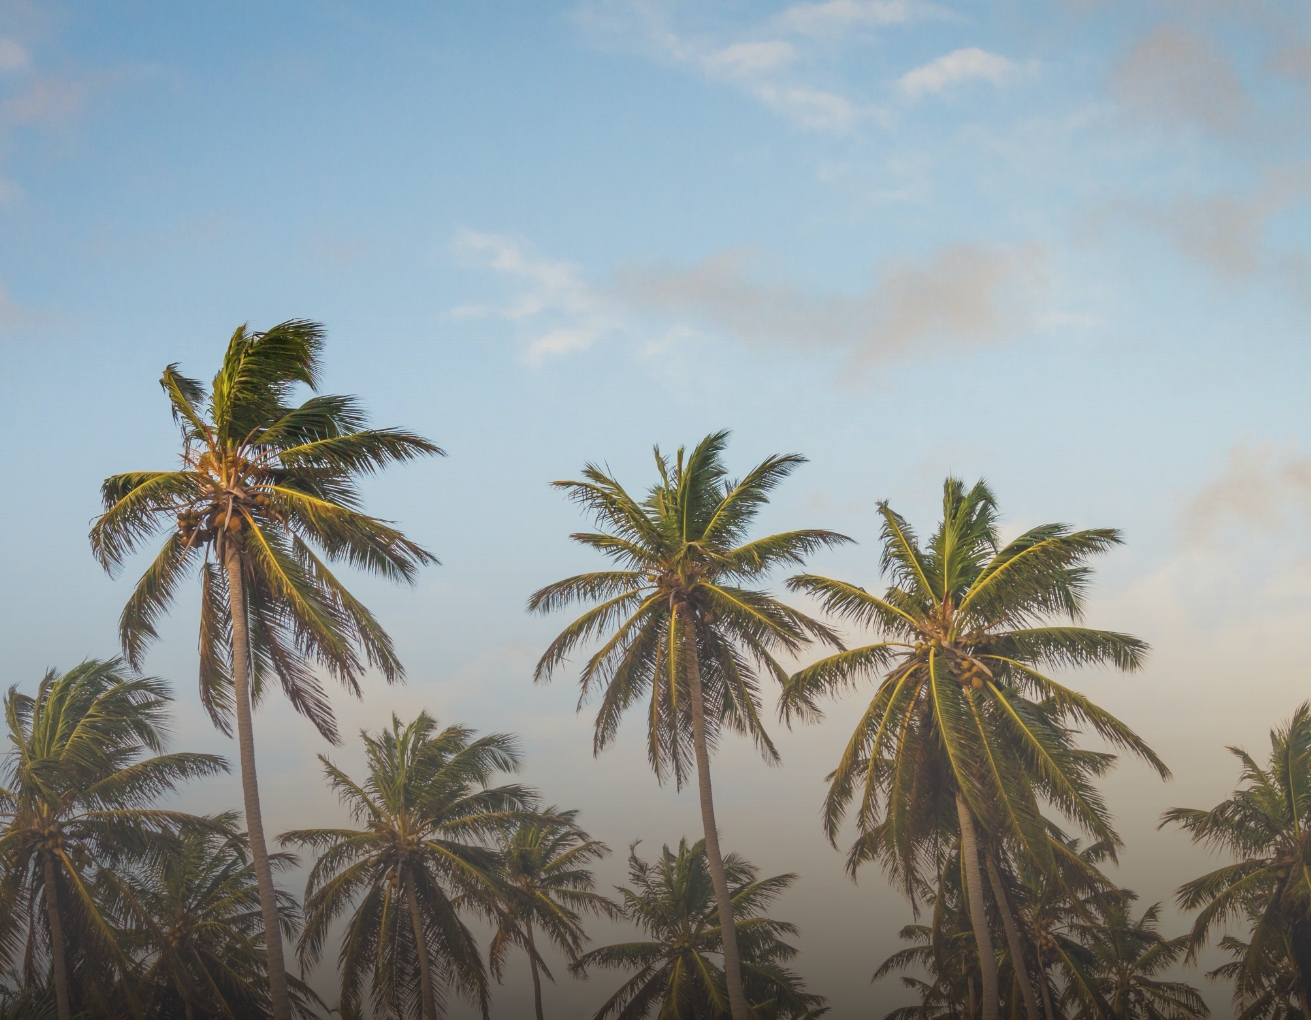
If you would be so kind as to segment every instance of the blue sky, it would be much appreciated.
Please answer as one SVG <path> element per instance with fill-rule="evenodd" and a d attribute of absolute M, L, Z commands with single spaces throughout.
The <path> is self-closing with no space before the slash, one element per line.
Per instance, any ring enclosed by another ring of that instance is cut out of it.
<path fill-rule="evenodd" d="M 876 585 L 874 501 L 885 498 L 927 529 L 946 472 L 990 479 L 1013 531 L 1047 520 L 1122 527 L 1128 544 L 1101 564 L 1092 620 L 1151 640 L 1156 656 L 1141 678 L 1086 673 L 1076 682 L 1147 736 L 1178 773 L 1168 788 L 1127 764 L 1107 784 L 1129 843 L 1120 878 L 1152 902 L 1208 863 L 1179 836 L 1152 832 L 1163 807 L 1215 803 L 1235 779 L 1223 744 L 1258 746 L 1308 690 L 1308 19 L 1306 4 L 1254 0 L 937 4 L 898 0 L 750 3 L 95 5 L 0 3 L 0 422 L 12 438 L 0 454 L 11 497 L 0 504 L 6 682 L 33 683 L 44 668 L 114 651 L 114 625 L 129 586 L 99 574 L 84 538 L 105 474 L 169 464 L 175 438 L 156 380 L 167 362 L 208 378 L 233 327 L 309 316 L 329 326 L 326 389 L 358 393 L 383 424 L 403 424 L 436 439 L 451 456 L 371 483 L 371 507 L 402 524 L 443 559 L 412 591 L 356 582 L 394 634 L 412 680 L 339 705 L 347 731 L 426 706 L 443 719 L 524 734 L 531 780 L 621 851 L 632 838 L 651 846 L 697 831 L 695 801 L 657 787 L 643 760 L 637 719 L 618 749 L 593 762 L 569 681 L 532 688 L 529 667 L 561 621 L 527 618 L 522 603 L 539 585 L 593 564 L 565 540 L 580 519 L 545 483 L 602 460 L 638 489 L 651 480 L 650 453 L 730 426 L 737 471 L 771 452 L 799 450 L 810 458 L 763 517 L 763 527 L 833 526 L 862 544 L 816 560 L 818 570 Z M 824 725 L 780 736 L 785 767 L 772 771 L 730 741 L 716 764 L 725 842 L 772 870 L 802 873 L 778 913 L 803 925 L 800 966 L 841 1017 L 863 1015 L 901 994 L 866 983 L 909 911 L 872 871 L 854 891 L 815 824 L 821 786 L 861 700 L 837 704 Z M 316 752 L 353 765 L 354 748 L 331 749 L 284 707 L 270 702 L 257 722 L 272 831 L 317 822 L 337 810 L 317 779 Z M 148 666 L 178 684 L 177 742 L 233 754 L 194 704 L 195 605 L 184 599 Z M 559 1009 L 595 1006 L 607 979 L 553 990 Z M 236 803 L 230 780 L 193 791 L 194 804 Z M 499 999 L 500 1016 L 516 1016 L 517 976 Z"/>

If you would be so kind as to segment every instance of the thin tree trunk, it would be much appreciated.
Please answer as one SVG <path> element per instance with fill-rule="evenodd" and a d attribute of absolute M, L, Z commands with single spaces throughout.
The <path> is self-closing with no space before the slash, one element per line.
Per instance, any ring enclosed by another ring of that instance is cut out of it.
<path fill-rule="evenodd" d="M 249 638 L 240 553 L 230 545 L 225 557 L 232 625 L 232 672 L 246 825 L 258 887 L 264 926 L 273 1020 L 292 1020 L 281 933 L 278 924 L 276 896 L 264 833 L 255 762 L 249 666 Z"/>
<path fill-rule="evenodd" d="M 414 937 L 416 941 L 416 951 L 420 971 L 422 1006 L 424 1020 L 437 1020 L 436 1004 L 432 980 L 431 968 L 420 907 L 412 876 L 406 875 L 404 880 L 408 907 L 410 913 Z"/>
<path fill-rule="evenodd" d="M 955 798 L 961 833 L 961 849 L 967 877 L 967 892 L 971 918 L 980 963 L 982 1020 L 999 1020 L 999 997 L 997 968 L 988 926 L 976 835 L 973 818 L 962 795 L 958 792 Z"/>
<path fill-rule="evenodd" d="M 1011 900 L 1003 884 L 1000 873 L 992 857 L 986 854 L 986 865 L 991 886 L 1002 917 L 1010 954 L 1012 958 L 1012 968 L 1023 995 L 1028 1020 L 1041 1020 L 1038 1003 L 1031 984 L 1020 935 L 1013 911 Z"/>
<path fill-rule="evenodd" d="M 1046 1020 L 1055 1020 L 1047 979 L 1047 971 L 1044 967 L 1039 973 L 1040 987 Z"/>
<path fill-rule="evenodd" d="M 969 1017 L 973 1020 L 977 1017 L 977 1002 L 975 982 L 973 976 L 967 975 L 967 981 L 969 1004 Z"/>
<path fill-rule="evenodd" d="M 192 1005 L 189 998 L 184 998 L 184 1010 L 185 1020 L 194 1020 L 194 1013 Z"/>
<path fill-rule="evenodd" d="M 525 928 L 529 950 L 529 955 L 533 985 L 536 1020 L 544 1020 L 541 984 L 535 946 L 533 937 L 531 921 L 526 921 Z"/>
<path fill-rule="evenodd" d="M 715 818 L 706 738 L 704 709 L 699 660 L 695 638 L 689 626 L 684 629 L 685 657 L 688 679 L 700 803 L 708 863 L 716 898 L 721 926 L 725 976 L 732 1020 L 751 1020 L 745 997 L 731 901 L 723 864 Z"/>
<path fill-rule="evenodd" d="M 51 942 L 53 976 L 59 1020 L 70 1020 L 71 1012 L 69 1000 L 68 977 L 65 955 L 65 943 L 57 897 L 55 861 L 51 855 L 43 854 L 43 876 L 45 887 L 45 897 Z"/>

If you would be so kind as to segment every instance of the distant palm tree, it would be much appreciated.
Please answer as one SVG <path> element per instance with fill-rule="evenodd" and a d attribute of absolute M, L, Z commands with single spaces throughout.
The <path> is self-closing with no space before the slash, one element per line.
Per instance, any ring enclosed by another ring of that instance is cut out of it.
<path fill-rule="evenodd" d="M 93 552 L 112 575 L 138 547 L 162 529 L 168 532 L 165 544 L 138 583 L 120 618 L 120 635 L 127 659 L 137 667 L 182 582 L 198 566 L 201 581 L 200 698 L 215 725 L 230 734 L 230 715 L 236 716 L 245 811 L 266 931 L 277 931 L 277 903 L 260 807 L 250 710 L 275 676 L 295 709 L 308 717 L 329 741 L 338 738 L 331 706 L 311 667 L 317 662 L 356 696 L 365 666 L 377 667 L 390 683 L 404 676 L 389 639 L 372 615 L 339 582 L 320 555 L 402 581 L 413 581 L 418 567 L 435 559 L 388 523 L 362 514 L 358 480 L 394 462 L 443 452 L 427 440 L 399 429 L 366 429 L 366 417 L 354 397 L 315 396 L 296 407 L 289 402 L 296 384 L 317 388 L 324 329 L 315 323 L 294 319 L 262 333 L 240 328 L 233 334 L 210 392 L 169 365 L 160 379 L 182 431 L 181 470 L 118 473 L 102 485 L 104 511 L 90 533 Z M 267 939 L 274 1019 L 289 1020 L 290 1009 L 281 941 Z"/>
<path fill-rule="evenodd" d="M 538 952 L 534 931 L 535 927 L 572 960 L 577 958 L 587 937 L 582 925 L 582 914 L 618 915 L 618 908 L 608 899 L 595 892 L 594 876 L 588 865 L 605 857 L 610 849 L 603 843 L 593 839 L 575 824 L 576 810 L 562 811 L 552 805 L 539 814 L 517 818 L 498 835 L 503 889 L 497 929 L 489 953 L 493 974 L 500 979 L 507 950 L 513 945 L 522 946 L 529 958 L 537 1020 L 543 1020 L 540 972 L 554 980 Z"/>
<path fill-rule="evenodd" d="M 687 777 L 691 752 L 697 779 L 708 862 L 726 938 L 724 949 L 732 1020 L 749 1020 L 739 973 L 739 961 L 713 803 L 709 756 L 722 728 L 750 735 L 768 761 L 778 756 L 761 723 L 758 669 L 783 682 L 788 674 L 773 656 L 798 652 L 813 637 L 839 645 L 830 630 L 754 586 L 780 565 L 800 565 L 811 552 L 851 540 L 829 531 L 791 531 L 749 541 L 748 530 L 773 489 L 805 459 L 799 455 L 771 456 L 738 481 L 729 480 L 721 458 L 729 433 L 708 435 L 687 457 L 681 446 L 672 462 L 655 450 L 658 480 L 641 503 L 603 470 L 588 464 L 583 480 L 552 483 L 595 516 L 602 532 L 570 536 L 616 561 L 624 569 L 578 575 L 544 587 L 529 599 L 529 610 L 549 613 L 577 602 L 600 602 L 560 633 L 538 662 L 534 680 L 545 682 L 572 651 L 600 638 L 604 643 L 582 669 L 580 706 L 599 687 L 603 692 L 594 732 L 594 754 L 613 741 L 625 709 L 648 697 L 648 758 L 660 781 L 672 770 L 679 789 Z"/>
<path fill-rule="evenodd" d="M 317 856 L 307 882 L 304 900 L 305 925 L 297 949 L 303 969 L 317 964 L 334 921 L 350 911 L 337 964 L 341 980 L 341 1010 L 348 1013 L 362 1009 L 365 979 L 370 980 L 372 1006 L 376 1017 L 403 1018 L 419 1013 L 423 1020 L 434 1020 L 446 1010 L 438 982 L 451 986 L 479 1005 L 486 1018 L 489 1002 L 487 978 L 477 942 L 459 914 L 467 907 L 495 919 L 497 853 L 487 845 L 502 827 L 532 806 L 533 793 L 519 785 L 488 786 L 496 774 L 517 770 L 520 758 L 514 738 L 496 733 L 473 740 L 473 730 L 457 725 L 439 731 L 434 719 L 423 713 L 406 725 L 393 715 L 392 727 L 375 736 L 363 732 L 368 777 L 359 784 L 321 755 L 324 774 L 360 827 L 288 831 L 278 838 L 283 845 L 310 846 Z"/>
<path fill-rule="evenodd" d="M 630 848 L 629 873 L 631 888 L 619 887 L 625 918 L 648 934 L 649 941 L 614 944 L 585 953 L 570 968 L 581 976 L 591 967 L 638 971 L 597 1012 L 593 1020 L 642 1020 L 657 1006 L 661 1020 L 726 1020 L 730 1016 L 724 972 L 712 958 L 723 953 L 723 940 L 704 839 L 690 846 L 682 838 L 676 852 L 665 846 L 656 862 L 650 863 L 636 856 L 636 843 Z M 781 937 L 797 935 L 795 925 L 755 915 L 795 882 L 797 875 L 786 874 L 758 880 L 758 870 L 738 854 L 724 855 L 724 870 L 732 888 L 731 900 L 750 1015 L 761 1020 L 806 1020 L 825 1013 L 823 997 L 805 993 L 801 979 L 782 965 L 797 954 Z"/>
<path fill-rule="evenodd" d="M 257 883 L 245 834 L 235 830 L 236 815 L 232 813 L 205 819 L 205 825 L 184 833 L 148 867 L 129 870 L 126 875 L 100 874 L 101 899 L 111 906 L 125 947 L 135 956 L 148 1017 L 176 1017 L 180 1011 L 187 1019 L 264 1017 L 270 1014 L 267 957 Z M 279 913 L 282 936 L 294 938 L 300 913 L 293 897 L 279 890 Z M 291 995 L 296 1012 L 308 1018 L 319 998 L 304 984 L 292 978 Z M 297 863 L 290 854 L 273 854 L 270 859 L 273 867 L 284 868 Z"/>
<path fill-rule="evenodd" d="M 75 996 L 70 987 L 74 954 L 96 969 L 128 970 L 130 963 L 93 890 L 96 873 L 158 850 L 160 835 L 195 822 L 193 816 L 153 807 L 155 800 L 186 780 L 227 771 L 227 762 L 215 755 L 163 752 L 164 713 L 171 698 L 162 680 L 132 675 L 118 660 L 89 660 L 61 675 L 52 670 L 41 679 L 35 698 L 10 687 L 4 703 L 9 748 L 0 777 L 0 902 L 6 907 L 0 919 L 0 950 L 23 948 L 29 977 L 39 938 L 48 948 L 59 1019 L 71 1018 Z"/>
<path fill-rule="evenodd" d="M 1105 899 L 1100 916 L 1074 928 L 1092 958 L 1091 968 L 1099 996 L 1094 999 L 1077 983 L 1068 984 L 1063 1004 L 1072 1020 L 1200 1020 L 1210 1013 L 1199 991 L 1186 983 L 1160 980 L 1159 976 L 1179 962 L 1190 947 L 1188 935 L 1166 940 L 1157 932 L 1161 904 L 1150 905 L 1137 920 L 1129 914 L 1134 895 L 1128 892 L 1121 896 Z"/>
<path fill-rule="evenodd" d="M 1052 872 L 1052 849 L 1039 802 L 1047 800 L 1099 842 L 1119 846 L 1108 812 L 1092 780 L 1111 766 L 1112 756 L 1078 750 L 1070 726 L 1088 726 L 1113 746 L 1129 749 L 1168 777 L 1166 766 L 1130 729 L 1078 693 L 1046 677 L 1039 668 L 1104 663 L 1129 671 L 1139 666 L 1148 646 L 1129 635 L 1047 622 L 1064 614 L 1075 625 L 1082 615 L 1089 573 L 1083 562 L 1121 542 L 1111 528 L 1076 532 L 1059 523 L 1036 527 L 999 549 L 996 501 L 982 480 L 969 491 L 954 477 L 944 482 L 943 519 L 923 550 L 907 521 L 882 502 L 882 568 L 892 583 L 881 598 L 853 584 L 808 574 L 789 579 L 789 588 L 817 597 L 829 614 L 875 631 L 880 641 L 831 656 L 798 672 L 789 681 L 779 708 L 785 720 L 819 718 L 818 698 L 847 688 L 867 676 L 883 677 L 837 765 L 824 806 L 824 829 L 833 842 L 852 799 L 860 789 L 859 838 L 848 863 L 877 858 L 913 892 L 924 866 L 940 859 L 943 841 L 960 835 L 969 907 L 980 956 L 983 1020 L 997 1020 L 999 999 L 996 966 L 985 906 L 979 827 Z"/>
<path fill-rule="evenodd" d="M 1242 1013 L 1270 996 L 1273 981 L 1279 982 L 1281 973 L 1291 968 L 1298 975 L 1289 988 L 1304 1018 L 1312 1015 L 1309 991 L 1309 957 L 1312 953 L 1309 910 L 1310 767 L 1309 703 L 1303 703 L 1286 726 L 1270 731 L 1271 753 L 1265 770 L 1250 754 L 1235 746 L 1228 749 L 1240 760 L 1243 787 L 1209 811 L 1176 807 L 1164 813 L 1162 825 L 1175 822 L 1191 834 L 1193 841 L 1237 857 L 1237 861 L 1180 887 L 1177 902 L 1184 910 L 1200 910 L 1192 931 L 1191 955 L 1204 945 L 1215 928 L 1237 918 L 1250 921 L 1248 942 L 1230 938 L 1224 946 L 1239 957 L 1221 971 L 1235 980 L 1235 1003 Z"/>

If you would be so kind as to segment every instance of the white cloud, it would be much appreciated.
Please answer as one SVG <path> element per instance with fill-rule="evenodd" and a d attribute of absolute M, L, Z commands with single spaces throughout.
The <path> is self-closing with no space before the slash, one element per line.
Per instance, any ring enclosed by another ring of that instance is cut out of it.
<path fill-rule="evenodd" d="M 1020 76 L 1020 68 L 1012 60 L 974 47 L 954 51 L 904 74 L 898 81 L 899 91 L 911 98 L 918 98 L 928 93 L 938 93 L 950 85 L 973 80 L 986 80 L 997 86 L 1004 85 Z"/>
<path fill-rule="evenodd" d="M 926 7 L 911 0 L 833 0 L 827 3 L 798 3 L 776 18 L 738 33 L 737 41 L 719 40 L 678 30 L 663 5 L 645 0 L 606 0 L 582 5 L 576 12 L 576 20 L 597 39 L 629 48 L 728 84 L 805 129 L 843 134 L 865 119 L 887 122 L 886 112 L 810 80 L 810 51 L 781 36 L 817 36 L 863 24 L 893 24 L 906 22 Z"/>
<path fill-rule="evenodd" d="M 796 3 L 789 7 L 774 19 L 774 24 L 782 30 L 807 35 L 830 35 L 854 28 L 906 24 L 920 17 L 937 12 L 934 7 L 905 0 L 827 0 L 827 2 Z"/>
<path fill-rule="evenodd" d="M 797 58 L 796 49 L 791 43 L 775 40 L 737 43 L 714 52 L 702 59 L 709 72 L 727 71 L 736 74 L 752 74 L 775 70 L 791 63 Z"/>
<path fill-rule="evenodd" d="M 452 247 L 470 264 L 492 270 L 509 278 L 519 286 L 518 292 L 509 304 L 464 306 L 451 310 L 454 316 L 462 318 L 497 318 L 523 322 L 530 335 L 526 356 L 531 363 L 537 364 L 548 358 L 586 349 L 607 333 L 620 328 L 622 323 L 604 299 L 582 279 L 578 268 L 565 262 L 536 258 L 528 254 L 521 243 L 509 238 L 466 230 L 457 235 Z"/>
<path fill-rule="evenodd" d="M 0 72 L 10 72 L 23 69 L 28 66 L 30 59 L 27 50 L 15 40 L 7 38 L 0 38 Z"/>

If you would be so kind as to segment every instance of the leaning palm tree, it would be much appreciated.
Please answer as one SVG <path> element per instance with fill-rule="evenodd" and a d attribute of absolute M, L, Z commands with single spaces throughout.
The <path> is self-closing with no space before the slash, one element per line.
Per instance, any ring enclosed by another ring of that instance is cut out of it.
<path fill-rule="evenodd" d="M 261 333 L 239 328 L 232 336 L 210 391 L 169 365 L 160 380 L 182 434 L 181 469 L 172 471 L 140 471 L 111 476 L 101 486 L 105 511 L 90 531 L 93 551 L 104 568 L 113 575 L 142 544 L 160 531 L 168 532 L 163 547 L 139 581 L 120 618 L 120 636 L 127 659 L 136 667 L 185 577 L 197 569 L 201 580 L 200 699 L 215 725 L 227 734 L 236 716 L 245 812 L 266 931 L 277 931 L 277 905 L 259 798 L 250 710 L 275 677 L 296 710 L 307 716 L 328 740 L 338 739 L 331 706 L 311 667 L 317 663 L 358 697 L 358 681 L 367 666 L 376 667 L 390 683 L 404 675 L 386 632 L 330 571 L 328 562 L 345 562 L 399 581 L 413 582 L 418 567 L 435 559 L 385 521 L 362 514 L 358 479 L 391 463 L 442 452 L 426 439 L 399 429 L 366 429 L 366 417 L 354 397 L 316 395 L 295 407 L 290 401 L 296 384 L 317 388 L 324 329 L 317 324 L 295 319 Z M 274 1020 L 290 1020 L 282 942 L 268 938 Z"/>
<path fill-rule="evenodd" d="M 502 977 L 505 957 L 512 944 L 523 948 L 530 962 L 536 1020 L 543 1020 L 541 973 L 554 980 L 538 952 L 534 925 L 554 945 L 575 960 L 587 938 L 583 928 L 582 914 L 618 916 L 616 905 L 595 891 L 594 875 L 588 866 L 608 855 L 610 849 L 577 826 L 575 810 L 562 811 L 552 805 L 539 814 L 519 817 L 498 834 L 502 888 L 497 930 L 488 952 L 494 976 Z"/>
<path fill-rule="evenodd" d="M 566 628 L 550 645 L 535 668 L 535 681 L 546 681 L 572 651 L 597 639 L 605 640 L 582 668 L 580 706 L 597 690 L 603 692 L 594 730 L 594 755 L 613 741 L 625 709 L 648 697 L 648 758 L 660 782 L 672 771 L 679 789 L 688 776 L 690 753 L 696 773 L 708 860 L 726 938 L 725 965 L 733 1020 L 748 1020 L 712 796 L 709 756 L 723 728 L 750 735 L 768 761 L 778 755 L 760 720 L 759 671 L 783 681 L 787 674 L 774 655 L 798 652 L 813 637 L 838 645 L 829 629 L 755 587 L 779 565 L 800 565 L 808 553 L 851 540 L 829 531 L 794 531 L 748 540 L 749 529 L 773 489 L 805 459 L 799 455 L 770 456 L 739 481 L 730 481 L 721 458 L 729 433 L 719 431 L 705 438 L 688 456 L 681 447 L 673 461 L 654 451 L 659 480 L 641 503 L 603 470 L 588 464 L 582 481 L 553 482 L 595 517 L 602 531 L 570 536 L 616 561 L 622 569 L 578 575 L 540 589 L 529 599 L 529 610 L 548 613 L 577 602 L 600 602 Z"/>
<path fill-rule="evenodd" d="M 1271 752 L 1265 769 L 1249 754 L 1236 746 L 1228 749 L 1239 759 L 1244 786 L 1211 810 L 1175 808 L 1164 813 L 1162 824 L 1176 823 L 1190 833 L 1194 842 L 1234 855 L 1237 861 L 1183 885 L 1178 892 L 1178 903 L 1184 910 L 1199 910 L 1191 935 L 1191 957 L 1206 943 L 1213 930 L 1239 917 L 1250 922 L 1247 943 L 1231 938 L 1226 947 L 1233 953 L 1242 948 L 1235 962 L 1223 968 L 1223 975 L 1235 978 L 1235 1006 L 1242 1012 L 1270 996 L 1272 985 L 1287 968 L 1298 975 L 1289 988 L 1304 1018 L 1312 1014 L 1312 998 L 1309 994 L 1309 958 L 1311 951 L 1309 905 L 1310 766 L 1309 703 L 1303 703 L 1286 726 L 1270 731 Z"/>
<path fill-rule="evenodd" d="M 572 972 L 584 976 L 590 967 L 637 971 L 597 1012 L 593 1020 L 642 1020 L 657 1006 L 661 1020 L 726 1020 L 730 1015 L 724 971 L 713 958 L 723 954 L 724 943 L 704 839 L 690 845 L 682 838 L 675 852 L 666 845 L 655 863 L 638 858 L 635 843 L 630 847 L 629 872 L 631 887 L 619 887 L 624 917 L 646 933 L 648 940 L 606 946 L 587 953 L 570 966 Z M 798 934 L 795 925 L 755 915 L 793 884 L 797 876 L 788 873 L 761 880 L 754 865 L 735 853 L 724 855 L 724 871 L 732 887 L 733 925 L 738 937 L 745 988 L 752 1016 L 762 1020 L 804 1020 L 822 1015 L 824 998 L 804 991 L 801 979 L 782 965 L 797 953 L 782 937 Z"/>
<path fill-rule="evenodd" d="M 161 836 L 196 822 L 192 816 L 151 806 L 183 781 L 227 771 L 226 761 L 215 755 L 163 752 L 164 713 L 171 698 L 162 680 L 132 675 L 119 660 L 89 660 L 61 675 L 52 670 L 42 678 L 34 698 L 11 687 L 4 701 L 9 747 L 0 776 L 0 900 L 6 908 L 0 922 L 0 949 L 22 948 L 28 962 L 45 944 L 60 1020 L 68 1020 L 82 991 L 70 987 L 76 956 L 90 969 L 110 968 L 109 981 L 130 969 L 129 960 L 94 891 L 96 874 L 159 851 Z"/>
<path fill-rule="evenodd" d="M 303 970 L 319 962 L 333 922 L 350 911 L 337 963 L 341 979 L 341 1010 L 362 1010 L 366 980 L 370 983 L 372 1007 L 376 1017 L 436 1019 L 446 1011 L 442 986 L 451 987 L 488 1013 L 488 983 L 477 942 L 460 915 L 470 907 L 489 920 L 496 918 L 497 852 L 487 845 L 504 825 L 532 807 L 533 793 L 518 784 L 489 786 L 496 774 L 517 770 L 520 758 L 514 738 L 502 733 L 474 739 L 472 730 L 458 725 L 439 730 L 434 719 L 423 713 L 406 725 L 393 715 L 391 728 L 373 736 L 363 732 L 368 776 L 359 784 L 321 755 L 324 774 L 360 827 L 288 831 L 279 837 L 281 844 L 310 847 L 317 854 L 304 895 L 305 924 L 297 948 Z"/>
<path fill-rule="evenodd" d="M 789 578 L 789 588 L 816 597 L 830 615 L 874 631 L 880 641 L 827 657 L 790 678 L 779 707 L 784 720 L 819 718 L 818 697 L 847 689 L 866 677 L 879 677 L 876 693 L 839 759 L 824 806 L 824 828 L 832 843 L 859 789 L 858 840 L 851 860 L 879 859 L 910 895 L 921 880 L 921 871 L 941 859 L 944 841 L 960 837 L 969 907 L 980 957 L 983 1019 L 996 1020 L 999 1002 L 996 963 L 986 915 L 979 829 L 1051 873 L 1055 866 L 1041 805 L 1045 799 L 1094 839 L 1114 849 L 1120 842 L 1093 780 L 1111 766 L 1113 756 L 1077 749 L 1071 725 L 1088 726 L 1112 746 L 1130 750 L 1167 778 L 1169 772 L 1153 751 L 1127 727 L 1081 695 L 1046 676 L 1040 669 L 1105 663 L 1123 670 L 1138 669 L 1148 646 L 1129 635 L 1080 627 L 1089 575 L 1085 560 L 1121 542 L 1111 528 L 1074 532 L 1064 524 L 1039 525 L 999 549 L 996 501 L 982 480 L 969 490 L 952 477 L 944 483 L 943 519 L 923 549 L 905 519 L 881 502 L 883 570 L 892 582 L 881 598 L 853 584 L 810 574 Z"/>
<path fill-rule="evenodd" d="M 234 812 L 212 817 L 176 838 L 156 860 L 122 874 L 100 873 L 100 900 L 110 907 L 123 943 L 137 961 L 137 977 L 147 1017 L 224 1018 L 269 1016 L 267 957 L 257 883 L 245 834 L 236 830 Z M 299 918 L 299 909 L 290 894 L 278 891 L 281 936 L 294 937 Z M 304 984 L 292 978 L 290 991 L 295 1013 L 312 1018 L 318 997 Z M 273 854 L 270 863 L 279 870 L 296 865 L 291 854 Z"/>

